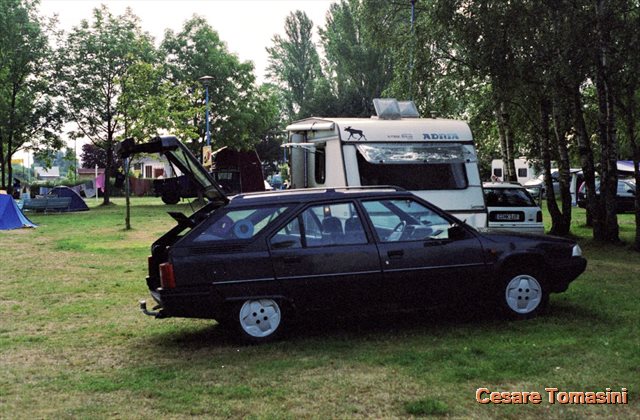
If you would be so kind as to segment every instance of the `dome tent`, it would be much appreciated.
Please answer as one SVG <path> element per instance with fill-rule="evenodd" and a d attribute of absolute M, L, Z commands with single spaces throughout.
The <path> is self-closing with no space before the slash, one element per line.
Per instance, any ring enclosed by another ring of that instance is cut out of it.
<path fill-rule="evenodd" d="M 59 186 L 53 188 L 49 193 L 49 195 L 54 195 L 60 197 L 71 197 L 71 202 L 67 210 L 64 210 L 69 212 L 78 211 L 86 211 L 90 209 L 82 198 L 77 192 L 70 188 L 66 186 Z"/>
<path fill-rule="evenodd" d="M 16 229 L 26 227 L 36 227 L 22 212 L 18 207 L 13 198 L 9 195 L 0 194 L 0 230 Z"/>

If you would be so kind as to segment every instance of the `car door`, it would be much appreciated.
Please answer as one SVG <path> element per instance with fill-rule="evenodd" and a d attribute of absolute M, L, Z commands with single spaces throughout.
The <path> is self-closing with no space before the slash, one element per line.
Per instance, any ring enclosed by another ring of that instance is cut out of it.
<path fill-rule="evenodd" d="M 275 205 L 262 206 L 232 209 L 222 209 L 215 217 L 199 226 L 187 238 L 172 249 L 172 255 L 176 280 L 181 287 L 192 288 L 216 286 L 216 291 L 228 299 L 276 293 L 277 285 L 274 279 L 270 254 L 265 242 L 255 239 L 287 210 L 287 206 Z"/>
<path fill-rule="evenodd" d="M 463 228 L 461 238 L 449 238 L 450 220 L 422 203 L 412 199 L 380 199 L 361 202 L 376 234 L 383 272 L 384 287 L 399 305 L 424 307 L 454 300 L 465 302 L 483 287 L 483 279 L 486 274 L 486 268 L 481 244 L 472 232 Z"/>
<path fill-rule="evenodd" d="M 341 203 L 327 203 L 310 205 L 285 223 L 269 240 L 275 276 L 282 286 L 285 296 L 293 300 L 297 308 L 303 310 L 322 310 L 330 308 L 341 311 L 350 311 L 358 307 L 374 307 L 381 298 L 379 290 L 382 282 L 381 268 L 377 248 L 370 235 L 366 232 L 355 206 L 351 201 Z"/>

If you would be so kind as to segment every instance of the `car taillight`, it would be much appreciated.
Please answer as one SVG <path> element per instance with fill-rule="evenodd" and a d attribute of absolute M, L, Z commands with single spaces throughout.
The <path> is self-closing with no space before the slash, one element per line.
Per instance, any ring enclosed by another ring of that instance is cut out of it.
<path fill-rule="evenodd" d="M 537 211 L 536 220 L 536 222 L 541 223 L 543 222 L 543 215 L 542 211 Z"/>
<path fill-rule="evenodd" d="M 171 263 L 163 263 L 159 265 L 160 269 L 160 280 L 162 288 L 167 289 L 174 288 L 176 287 L 173 266 Z"/>

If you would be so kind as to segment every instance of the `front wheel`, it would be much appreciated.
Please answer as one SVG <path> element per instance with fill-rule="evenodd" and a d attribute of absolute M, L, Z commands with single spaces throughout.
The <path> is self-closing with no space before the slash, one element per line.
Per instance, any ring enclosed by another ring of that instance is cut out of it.
<path fill-rule="evenodd" d="M 516 271 L 507 275 L 499 294 L 500 303 L 499 305 L 503 312 L 509 317 L 519 319 L 525 319 L 534 317 L 546 308 L 549 298 L 549 294 L 539 274 Z"/>
<path fill-rule="evenodd" d="M 283 318 L 283 312 L 278 302 L 272 299 L 264 298 L 266 299 L 247 300 L 240 304 L 236 305 L 234 312 L 236 320 L 237 331 L 241 340 L 250 343 L 259 343 L 273 340 L 279 336 L 282 330 Z"/>

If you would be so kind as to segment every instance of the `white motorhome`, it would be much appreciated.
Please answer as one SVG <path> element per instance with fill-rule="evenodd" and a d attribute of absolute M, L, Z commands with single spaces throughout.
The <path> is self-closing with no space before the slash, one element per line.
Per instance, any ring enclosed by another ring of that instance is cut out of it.
<path fill-rule="evenodd" d="M 322 118 L 314 117 L 295 122 L 287 127 L 290 142 L 283 146 L 291 148 L 291 188 L 392 185 L 406 189 L 444 209 L 475 227 L 486 227 L 486 212 L 476 153 L 470 128 L 464 121 L 436 118 L 419 118 L 414 103 L 374 99 L 377 116 L 370 118 Z"/>
<path fill-rule="evenodd" d="M 520 185 L 524 185 L 526 182 L 537 178 L 539 174 L 532 162 L 523 157 L 514 159 L 517 181 Z M 491 166 L 492 180 L 496 180 L 499 182 L 508 181 L 505 179 L 507 171 L 502 160 L 500 159 L 493 159 Z"/>

